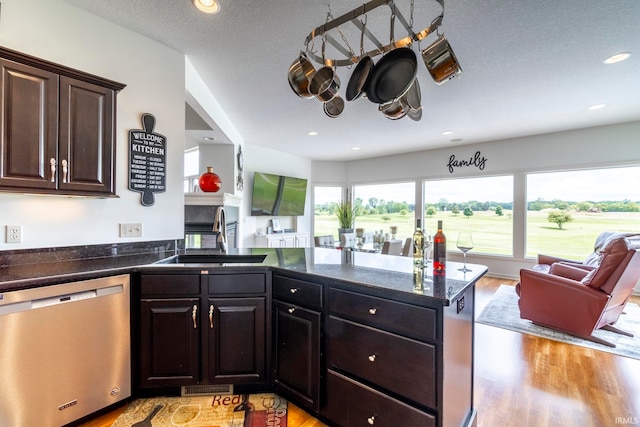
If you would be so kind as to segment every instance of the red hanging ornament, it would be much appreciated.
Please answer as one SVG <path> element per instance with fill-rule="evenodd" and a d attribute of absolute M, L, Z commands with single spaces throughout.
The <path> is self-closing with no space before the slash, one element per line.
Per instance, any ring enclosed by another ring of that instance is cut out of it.
<path fill-rule="evenodd" d="M 207 167 L 207 171 L 200 176 L 199 181 L 199 186 L 203 192 L 217 192 L 221 187 L 221 179 L 217 174 L 213 172 L 213 167 Z"/>

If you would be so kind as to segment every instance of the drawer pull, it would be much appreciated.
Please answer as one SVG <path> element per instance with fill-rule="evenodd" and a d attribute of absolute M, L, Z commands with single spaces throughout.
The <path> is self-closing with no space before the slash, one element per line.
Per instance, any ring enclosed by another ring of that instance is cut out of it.
<path fill-rule="evenodd" d="M 197 327 L 196 317 L 197 313 L 197 305 L 193 305 L 192 312 L 192 314 L 193 326 L 195 330 Z"/>
<path fill-rule="evenodd" d="M 370 356 L 369 354 L 368 359 L 370 362 L 374 362 L 376 358 L 376 355 L 374 354 L 371 355 Z"/>
<path fill-rule="evenodd" d="M 367 421 L 369 425 L 374 425 L 375 421 L 375 416 L 370 416 L 372 417 L 367 418 Z"/>
<path fill-rule="evenodd" d="M 371 308 L 368 310 L 369 314 L 374 315 L 376 314 L 377 310 L 376 308 Z"/>
<path fill-rule="evenodd" d="M 292 314 L 295 312 L 295 308 L 289 308 L 288 311 L 291 315 Z"/>
<path fill-rule="evenodd" d="M 290 288 L 290 293 L 293 294 L 297 293 L 298 292 L 298 288 Z"/>
<path fill-rule="evenodd" d="M 210 305 L 209 310 L 209 315 L 210 329 L 213 329 L 214 327 L 213 321 L 214 307 L 213 305 Z"/>

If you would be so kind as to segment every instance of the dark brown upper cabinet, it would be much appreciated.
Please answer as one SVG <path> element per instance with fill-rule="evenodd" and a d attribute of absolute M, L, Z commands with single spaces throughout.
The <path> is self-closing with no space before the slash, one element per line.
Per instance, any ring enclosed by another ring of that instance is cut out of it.
<path fill-rule="evenodd" d="M 0 126 L 0 191 L 106 197 L 115 196 L 116 104 L 116 95 L 125 85 L 0 47 L 1 87 L 2 108 Z"/>

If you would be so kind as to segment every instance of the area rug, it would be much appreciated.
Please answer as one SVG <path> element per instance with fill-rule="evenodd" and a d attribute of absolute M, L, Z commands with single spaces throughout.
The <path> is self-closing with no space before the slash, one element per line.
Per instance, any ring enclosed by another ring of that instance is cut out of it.
<path fill-rule="evenodd" d="M 533 324 L 531 321 L 519 318 L 518 298 L 514 286 L 506 285 L 501 285 L 486 307 L 477 318 L 475 322 L 558 341 L 581 346 L 611 353 L 636 359 L 640 359 L 640 307 L 636 304 L 628 303 L 625 308 L 626 314 L 621 315 L 616 326 L 626 331 L 633 333 L 635 337 L 629 337 L 609 331 L 601 330 L 594 332 L 594 336 L 616 344 L 615 348 L 579 338 L 554 330 Z"/>
<path fill-rule="evenodd" d="M 138 399 L 130 403 L 125 412 L 118 417 L 112 427 L 128 427 L 149 418 L 153 427 L 169 427 L 173 426 L 196 427 L 248 427 L 287 426 L 287 401 L 275 394 L 227 395 L 200 396 L 194 397 L 162 397 Z"/>

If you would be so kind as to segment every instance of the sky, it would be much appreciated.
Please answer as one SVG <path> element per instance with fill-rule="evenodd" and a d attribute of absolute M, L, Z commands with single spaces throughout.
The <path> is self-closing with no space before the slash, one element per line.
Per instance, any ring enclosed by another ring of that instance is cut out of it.
<path fill-rule="evenodd" d="M 527 201 L 533 201 L 539 198 L 550 201 L 555 199 L 578 202 L 582 201 L 625 200 L 640 202 L 640 167 L 627 167 L 596 170 L 527 174 Z M 513 200 L 513 180 L 511 176 L 490 177 L 428 181 L 425 185 L 425 203 L 435 203 L 444 198 L 449 202 L 465 202 L 471 200 L 504 202 Z M 362 198 L 366 205 L 370 197 L 391 201 L 414 203 L 415 195 L 413 181 L 408 183 L 356 186 L 355 197 Z M 321 204 L 340 199 L 340 190 L 339 189 L 325 198 L 316 191 L 316 203 Z"/>

